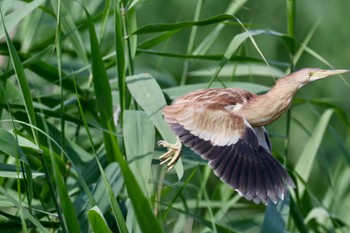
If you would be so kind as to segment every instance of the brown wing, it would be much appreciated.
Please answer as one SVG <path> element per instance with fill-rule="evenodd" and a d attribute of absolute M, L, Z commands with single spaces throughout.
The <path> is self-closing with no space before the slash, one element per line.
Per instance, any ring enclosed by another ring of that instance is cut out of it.
<path fill-rule="evenodd" d="M 213 168 L 216 175 L 231 186 L 247 199 L 252 200 L 256 203 L 262 202 L 266 204 L 270 200 L 276 203 L 279 199 L 283 199 L 287 191 L 286 184 L 294 188 L 294 183 L 288 174 L 277 160 L 272 157 L 269 147 L 270 145 L 266 133 L 261 137 L 261 129 L 254 130 L 246 120 L 238 114 L 231 111 L 236 107 L 245 102 L 247 98 L 251 98 L 254 94 L 238 89 L 211 89 L 209 90 L 202 90 L 188 94 L 163 109 L 164 118 L 171 127 L 172 131 L 176 134 L 185 145 L 189 147 L 204 159 L 209 160 L 209 165 Z"/>

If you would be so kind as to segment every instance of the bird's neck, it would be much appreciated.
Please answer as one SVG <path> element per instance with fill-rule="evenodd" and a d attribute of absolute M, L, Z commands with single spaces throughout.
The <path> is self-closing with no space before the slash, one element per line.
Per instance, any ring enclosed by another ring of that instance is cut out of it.
<path fill-rule="evenodd" d="M 250 101 L 246 109 L 245 107 L 246 112 L 245 116 L 248 122 L 253 126 L 263 126 L 269 124 L 274 121 L 281 116 L 284 112 L 288 110 L 291 104 L 292 99 L 296 92 L 301 86 L 290 81 L 284 77 L 284 80 L 279 80 L 276 84 L 270 91 L 265 94 L 258 96 L 254 99 Z"/>

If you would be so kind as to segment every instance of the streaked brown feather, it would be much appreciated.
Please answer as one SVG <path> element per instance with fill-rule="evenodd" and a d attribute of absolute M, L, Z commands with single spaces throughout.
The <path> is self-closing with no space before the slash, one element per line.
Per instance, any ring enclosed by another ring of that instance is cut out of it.
<path fill-rule="evenodd" d="M 245 131 L 245 126 L 243 118 L 227 110 L 224 105 L 215 106 L 214 104 L 207 105 L 199 102 L 192 103 L 188 102 L 189 103 L 175 103 L 172 105 L 168 106 L 163 109 L 164 118 L 169 124 L 178 123 L 195 135 L 205 140 L 210 140 L 215 145 L 227 145 L 236 142 L 241 135 Z"/>
<path fill-rule="evenodd" d="M 174 101 L 173 104 L 177 103 L 198 102 L 211 104 L 209 103 L 219 103 L 225 105 L 233 105 L 238 103 L 241 104 L 257 96 L 255 94 L 245 90 L 237 88 L 214 88 L 212 89 L 203 89 L 191 92 Z"/>

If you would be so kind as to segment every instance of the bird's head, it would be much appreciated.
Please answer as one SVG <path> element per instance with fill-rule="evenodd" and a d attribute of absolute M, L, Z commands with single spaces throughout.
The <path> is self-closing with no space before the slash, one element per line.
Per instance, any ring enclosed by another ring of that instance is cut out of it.
<path fill-rule="evenodd" d="M 300 86 L 298 87 L 301 87 L 311 82 L 325 78 L 329 76 L 345 73 L 350 71 L 350 70 L 344 69 L 325 70 L 317 68 L 304 68 L 289 75 L 289 76 L 293 82 L 297 82 Z"/>

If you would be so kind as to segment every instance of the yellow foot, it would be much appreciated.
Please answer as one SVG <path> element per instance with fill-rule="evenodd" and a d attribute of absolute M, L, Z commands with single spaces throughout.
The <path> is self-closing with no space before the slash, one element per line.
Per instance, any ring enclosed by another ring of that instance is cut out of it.
<path fill-rule="evenodd" d="M 180 155 L 182 148 L 182 144 L 178 137 L 177 140 L 175 144 L 172 144 L 165 141 L 160 141 L 156 144 L 159 146 L 167 147 L 168 151 L 159 157 L 160 163 L 160 165 L 167 163 L 167 171 L 165 172 L 169 172 L 175 165 L 180 157 Z"/>

